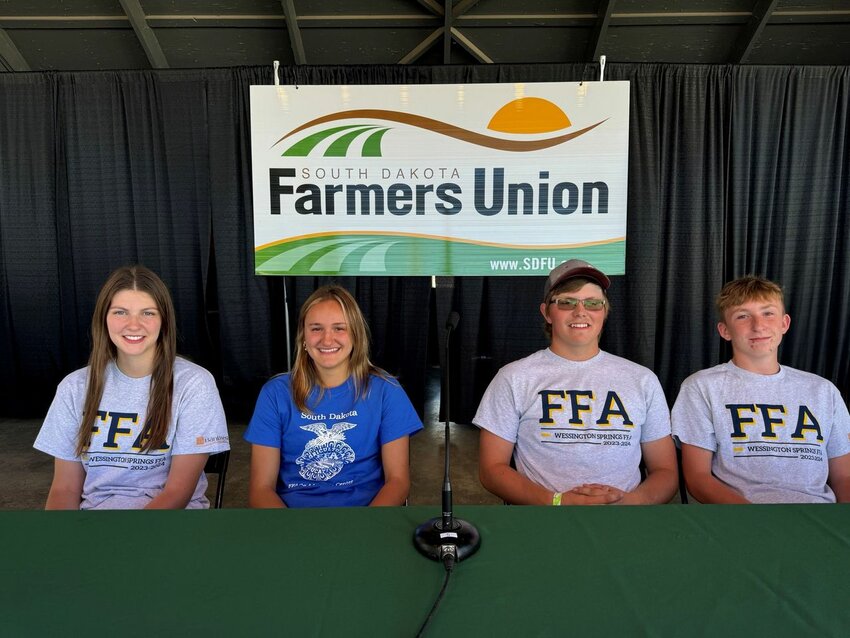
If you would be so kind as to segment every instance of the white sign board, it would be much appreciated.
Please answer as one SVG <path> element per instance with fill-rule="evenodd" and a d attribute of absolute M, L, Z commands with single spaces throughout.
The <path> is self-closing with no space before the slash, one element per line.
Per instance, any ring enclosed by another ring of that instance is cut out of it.
<path fill-rule="evenodd" d="M 251 86 L 251 107 L 255 253 L 256 273 L 272 275 L 541 275 L 570 257 L 585 259 L 609 274 L 624 274 L 628 159 L 629 82 L 608 82 L 444 85 Z"/>

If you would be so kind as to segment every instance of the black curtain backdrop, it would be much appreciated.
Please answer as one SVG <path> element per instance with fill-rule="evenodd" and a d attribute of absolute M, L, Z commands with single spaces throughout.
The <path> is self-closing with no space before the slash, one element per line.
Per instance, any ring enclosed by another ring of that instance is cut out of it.
<path fill-rule="evenodd" d="M 87 361 L 90 316 L 97 291 L 109 271 L 122 263 L 141 262 L 156 270 L 171 287 L 177 308 L 180 352 L 214 371 L 232 418 L 247 418 L 261 383 L 286 367 L 285 319 L 294 327 L 298 306 L 326 278 L 254 276 L 249 107 L 249 85 L 272 83 L 270 66 L 203 70 L 0 74 L 0 416 L 42 416 L 61 377 Z M 783 346 L 783 362 L 830 378 L 846 396 L 850 390 L 850 219 L 850 69 L 843 67 L 757 67 L 607 64 L 606 79 L 631 81 L 627 274 L 613 278 L 611 315 L 602 347 L 654 369 L 672 403 L 683 377 L 730 356 L 716 332 L 712 301 L 724 281 L 747 272 L 762 274 L 784 283 L 792 326 Z M 541 278 L 437 278 L 435 322 L 441 329 L 451 309 L 462 315 L 452 346 L 452 419 L 469 423 L 482 392 L 500 366 L 546 345 L 539 313 Z M 372 329 L 374 361 L 398 376 L 417 408 L 423 410 L 432 286 L 428 277 L 339 278 L 359 299 Z M 365 84 L 572 81 L 597 79 L 597 65 L 493 65 L 485 66 L 283 67 L 279 76 L 283 84 Z"/>

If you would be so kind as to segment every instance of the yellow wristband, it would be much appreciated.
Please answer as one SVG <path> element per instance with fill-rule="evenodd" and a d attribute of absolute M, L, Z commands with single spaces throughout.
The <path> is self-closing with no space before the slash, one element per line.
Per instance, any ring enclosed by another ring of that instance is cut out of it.
<path fill-rule="evenodd" d="M 560 492 L 555 492 L 553 495 L 552 501 L 552 505 L 555 506 L 560 506 L 561 504 L 562 493 Z"/>

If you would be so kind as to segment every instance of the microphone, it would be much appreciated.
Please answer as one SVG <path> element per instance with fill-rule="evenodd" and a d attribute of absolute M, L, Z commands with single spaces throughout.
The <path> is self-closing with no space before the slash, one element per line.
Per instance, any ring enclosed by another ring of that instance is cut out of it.
<path fill-rule="evenodd" d="M 452 492 L 450 477 L 450 401 L 449 386 L 450 376 L 449 349 L 451 333 L 456 329 L 461 317 L 457 311 L 452 311 L 449 315 L 445 326 L 446 334 L 445 407 L 445 467 L 442 491 L 442 515 L 424 522 L 416 528 L 413 537 L 414 544 L 417 550 L 429 559 L 443 562 L 447 571 L 451 571 L 455 563 L 468 558 L 480 548 L 480 536 L 476 528 L 469 523 L 453 517 Z"/>
<path fill-rule="evenodd" d="M 451 529 L 452 525 L 452 491 L 449 473 L 450 464 L 449 445 L 449 414 L 450 410 L 449 397 L 449 373 L 450 369 L 449 356 L 449 344 L 451 333 L 456 330 L 460 319 L 459 312 L 452 310 L 448 316 L 445 327 L 446 333 L 446 372 L 445 379 L 446 413 L 446 428 L 445 439 L 446 443 L 444 469 L 444 479 L 442 491 L 442 513 L 443 529 Z"/>
<path fill-rule="evenodd" d="M 460 316 L 458 312 L 453 310 L 448 316 L 445 328 L 446 329 L 447 349 L 447 355 L 448 353 L 448 340 L 450 335 L 453 330 L 457 329 L 458 324 L 460 320 Z M 448 365 L 448 359 L 447 362 Z"/>

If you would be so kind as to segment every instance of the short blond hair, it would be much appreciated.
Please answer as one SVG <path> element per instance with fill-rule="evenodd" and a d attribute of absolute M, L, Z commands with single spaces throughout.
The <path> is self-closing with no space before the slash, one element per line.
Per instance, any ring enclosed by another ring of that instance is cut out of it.
<path fill-rule="evenodd" d="M 725 314 L 729 309 L 740 306 L 749 301 L 759 301 L 778 300 L 784 310 L 784 292 L 780 285 L 763 277 L 754 275 L 745 275 L 726 283 L 714 301 L 720 322 L 725 322 Z"/>

